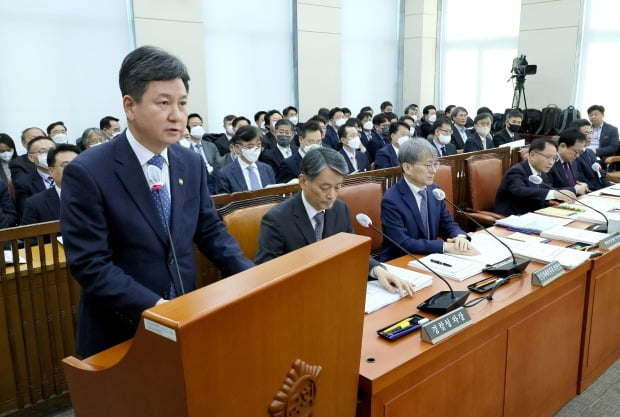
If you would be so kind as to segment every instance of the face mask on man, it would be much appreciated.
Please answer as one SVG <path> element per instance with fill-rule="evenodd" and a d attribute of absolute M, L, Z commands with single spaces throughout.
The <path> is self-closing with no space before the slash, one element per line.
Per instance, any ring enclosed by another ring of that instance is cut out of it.
<path fill-rule="evenodd" d="M 415 129 L 416 128 L 412 127 L 411 126 L 409 134 L 411 138 L 412 137 L 415 136 Z"/>
<path fill-rule="evenodd" d="M 444 145 L 450 143 L 451 139 L 451 135 L 440 134 L 439 137 L 439 142 Z"/>
<path fill-rule="evenodd" d="M 290 145 L 291 139 L 289 136 L 284 135 L 280 135 L 276 137 L 277 143 L 279 146 L 283 147 L 287 147 Z"/>
<path fill-rule="evenodd" d="M 312 150 L 321 148 L 321 145 L 319 144 L 312 144 L 305 147 L 304 151 L 306 154 Z"/>
<path fill-rule="evenodd" d="M 343 126 L 346 122 L 346 119 L 344 118 L 340 118 L 342 119 L 337 119 L 335 122 L 336 126 L 339 127 Z"/>
<path fill-rule="evenodd" d="M 293 116 L 288 119 L 288 120 L 295 125 L 298 123 L 298 118 L 297 116 Z"/>
<path fill-rule="evenodd" d="M 230 125 L 226 126 L 226 130 L 225 128 L 227 134 L 232 136 L 234 133 L 232 125 Z"/>
<path fill-rule="evenodd" d="M 419 115 L 415 114 L 410 116 L 413 118 L 414 122 L 417 122 L 418 118 L 418 116 Z"/>
<path fill-rule="evenodd" d="M 9 150 L 11 151 L 1 152 L 0 153 L 0 160 L 7 162 L 8 162 L 12 159 L 14 152 L 13 150 Z"/>
<path fill-rule="evenodd" d="M 490 127 L 486 126 L 477 126 L 479 127 L 475 127 L 475 129 L 479 136 L 484 137 L 485 137 L 489 134 L 490 130 Z"/>
<path fill-rule="evenodd" d="M 200 139 L 204 136 L 205 132 L 203 126 L 198 125 L 191 128 L 190 133 L 191 136 L 195 138 Z"/>
<path fill-rule="evenodd" d="M 356 150 L 360 148 L 361 144 L 361 140 L 359 136 L 358 136 L 351 138 L 348 142 L 348 146 Z"/>
<path fill-rule="evenodd" d="M 53 136 L 52 137 L 52 138 L 54 142 L 59 144 L 63 143 L 67 143 L 67 135 L 64 133 L 58 133 Z"/>
<path fill-rule="evenodd" d="M 403 145 L 406 141 L 410 140 L 410 137 L 408 136 L 402 136 L 397 139 L 397 144 L 398 142 L 399 147 Z"/>
<path fill-rule="evenodd" d="M 427 117 L 428 122 L 433 123 L 436 121 L 436 116 L 437 118 L 436 114 L 432 114 Z"/>
<path fill-rule="evenodd" d="M 258 147 L 253 147 L 252 149 L 242 148 L 242 154 L 245 159 L 250 163 L 253 163 L 257 161 L 259 157 L 262 150 L 262 148 Z"/>
<path fill-rule="evenodd" d="M 44 154 L 39 154 L 37 155 L 39 168 L 40 167 L 46 169 L 48 168 L 47 159 L 47 153 L 42 153 Z"/>
<path fill-rule="evenodd" d="M 363 129 L 367 131 L 371 131 L 373 127 L 373 125 L 371 121 L 368 121 L 363 124 Z"/>
<path fill-rule="evenodd" d="M 390 129 L 389 126 L 385 126 L 387 127 L 382 128 L 382 132 L 383 136 L 387 136 L 386 137 L 390 134 L 389 129 Z"/>
<path fill-rule="evenodd" d="M 521 130 L 521 125 L 513 124 L 509 124 L 508 126 L 511 132 L 515 133 L 519 133 Z"/>

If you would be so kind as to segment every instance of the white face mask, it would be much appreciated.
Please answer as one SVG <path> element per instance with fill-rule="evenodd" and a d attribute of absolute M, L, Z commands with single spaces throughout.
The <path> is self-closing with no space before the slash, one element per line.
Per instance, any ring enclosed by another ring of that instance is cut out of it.
<path fill-rule="evenodd" d="M 436 121 L 436 114 L 432 114 L 427 117 L 428 122 L 433 123 Z"/>
<path fill-rule="evenodd" d="M 410 137 L 413 137 L 415 134 L 415 129 L 416 128 L 412 127 L 410 129 Z"/>
<path fill-rule="evenodd" d="M 475 129 L 478 134 L 482 137 L 486 137 L 489 133 L 490 131 L 490 127 L 485 126 L 483 127 L 476 127 Z"/>
<path fill-rule="evenodd" d="M 418 116 L 419 115 L 415 114 L 410 116 L 413 118 L 414 122 L 417 122 L 418 118 Z"/>
<path fill-rule="evenodd" d="M 304 148 L 304 152 L 307 154 L 309 152 L 314 149 L 318 149 L 322 147 L 321 146 L 320 144 L 312 144 L 310 145 L 309 145 Z"/>
<path fill-rule="evenodd" d="M 344 118 L 340 118 L 342 119 L 337 119 L 335 123 L 337 127 L 341 127 L 342 126 L 346 123 L 346 119 Z"/>
<path fill-rule="evenodd" d="M 109 139 L 113 139 L 114 138 L 121 133 L 120 132 L 119 130 L 119 132 L 113 131 L 110 132 L 109 133 Z"/>
<path fill-rule="evenodd" d="M 297 116 L 293 116 L 288 119 L 288 120 L 295 125 L 298 123 L 298 118 Z"/>
<path fill-rule="evenodd" d="M 439 142 L 444 145 L 450 143 L 451 139 L 451 135 L 447 135 L 441 134 L 439 136 Z"/>
<path fill-rule="evenodd" d="M 261 153 L 262 149 L 263 148 L 255 147 L 251 149 L 242 148 L 242 154 L 245 159 L 250 163 L 255 163 L 258 159 Z"/>
<path fill-rule="evenodd" d="M 358 136 L 351 138 L 348 142 L 348 146 L 354 149 L 359 149 L 361 144 L 361 140 L 359 136 Z"/>
<path fill-rule="evenodd" d="M 198 125 L 191 128 L 190 133 L 191 136 L 195 138 L 201 139 L 205 133 L 203 126 Z"/>
<path fill-rule="evenodd" d="M 61 143 L 67 143 L 67 135 L 63 133 L 57 133 L 59 134 L 55 134 L 52 138 L 54 141 L 55 142 L 60 144 Z"/>
<path fill-rule="evenodd" d="M 228 135 L 232 135 L 234 134 L 232 125 L 228 125 L 227 127 L 226 125 L 226 132 Z"/>
<path fill-rule="evenodd" d="M 398 142 L 399 147 L 407 141 L 411 139 L 410 138 L 409 136 L 403 136 L 397 139 L 397 144 Z"/>
<path fill-rule="evenodd" d="M 373 127 L 373 125 L 372 121 L 368 121 L 363 124 L 363 129 L 367 131 L 371 131 Z"/>
<path fill-rule="evenodd" d="M 265 128 L 265 122 L 263 122 L 265 121 L 261 122 L 259 126 L 261 130 L 264 130 Z"/>
<path fill-rule="evenodd" d="M 190 141 L 187 139 L 185 138 L 181 138 L 178 143 L 185 148 L 189 148 L 190 146 Z"/>
<path fill-rule="evenodd" d="M 0 160 L 7 162 L 9 162 L 13 156 L 14 152 L 14 151 L 10 150 L 12 151 L 0 152 Z"/>
<path fill-rule="evenodd" d="M 45 154 L 39 154 L 37 155 L 38 161 L 38 165 L 42 168 L 48 169 L 47 158 L 47 153 L 43 153 Z"/>

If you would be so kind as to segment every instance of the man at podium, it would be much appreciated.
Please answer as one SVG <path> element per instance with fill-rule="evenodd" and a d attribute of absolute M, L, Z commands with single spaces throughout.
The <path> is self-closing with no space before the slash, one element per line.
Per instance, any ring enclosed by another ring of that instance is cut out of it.
<path fill-rule="evenodd" d="M 349 209 L 343 201 L 337 199 L 338 193 L 348 172 L 348 166 L 342 154 L 330 148 L 322 147 L 308 152 L 302 160 L 299 182 L 302 191 L 273 207 L 263 216 L 259 237 L 259 248 L 254 261 L 259 264 L 300 248 L 340 232 L 353 233 Z M 393 292 L 398 291 L 413 295 L 413 284 L 389 272 L 377 261 L 370 257 L 369 268 L 369 277 L 378 279 L 385 288 Z"/>
<path fill-rule="evenodd" d="M 189 76 L 185 65 L 177 58 L 158 48 L 147 46 L 132 51 L 123 61 L 119 75 L 123 104 L 128 126 L 117 138 L 78 156 L 64 170 L 61 206 L 61 227 L 66 255 L 70 270 L 82 287 L 77 334 L 78 353 L 84 357 L 89 356 L 133 337 L 144 310 L 195 289 L 196 273 L 193 244 L 212 260 L 225 277 L 252 267 L 252 262 L 244 258 L 238 245 L 218 217 L 207 188 L 207 173 L 200 155 L 178 144 L 187 122 L 187 96 Z"/>

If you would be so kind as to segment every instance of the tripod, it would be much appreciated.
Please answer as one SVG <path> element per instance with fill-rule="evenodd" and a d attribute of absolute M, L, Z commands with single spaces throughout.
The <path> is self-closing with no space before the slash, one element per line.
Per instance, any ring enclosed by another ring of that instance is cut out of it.
<path fill-rule="evenodd" d="M 525 82 L 525 75 L 514 75 L 511 77 L 516 79 L 516 83 L 514 89 L 514 93 L 512 103 L 512 109 L 520 109 L 521 98 L 523 98 L 524 106 L 524 116 L 523 123 L 524 127 L 529 128 L 529 124 L 527 110 L 527 103 L 524 86 Z"/>

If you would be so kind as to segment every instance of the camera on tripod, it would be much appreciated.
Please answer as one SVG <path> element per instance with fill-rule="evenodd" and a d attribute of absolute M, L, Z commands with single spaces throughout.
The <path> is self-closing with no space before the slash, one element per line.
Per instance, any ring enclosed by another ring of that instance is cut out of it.
<path fill-rule="evenodd" d="M 525 55 L 521 55 L 513 60 L 512 73 L 513 77 L 523 77 L 526 75 L 531 75 L 536 74 L 537 70 L 537 65 L 529 65 Z"/>

